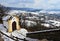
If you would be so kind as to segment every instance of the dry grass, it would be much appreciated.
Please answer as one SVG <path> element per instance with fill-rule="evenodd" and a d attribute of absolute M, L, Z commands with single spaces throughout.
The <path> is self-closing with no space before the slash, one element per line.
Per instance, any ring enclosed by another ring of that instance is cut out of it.
<path fill-rule="evenodd" d="M 0 37 L 0 41 L 4 41 L 4 39 Z"/>
<path fill-rule="evenodd" d="M 4 40 L 1 35 L 0 33 L 0 41 L 4 41 Z"/>

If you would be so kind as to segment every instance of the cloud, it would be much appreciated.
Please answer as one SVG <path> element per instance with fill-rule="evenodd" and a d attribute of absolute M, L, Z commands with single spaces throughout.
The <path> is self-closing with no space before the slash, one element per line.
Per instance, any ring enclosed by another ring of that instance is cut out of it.
<path fill-rule="evenodd" d="M 60 0 L 38 0 L 40 1 L 35 0 L 35 7 L 46 9 L 60 9 Z"/>
<path fill-rule="evenodd" d="M 0 3 L 5 6 L 12 7 L 30 7 L 28 6 L 33 7 L 31 6 L 34 2 L 34 0 L 1 0 Z"/>
<path fill-rule="evenodd" d="M 0 0 L 0 3 L 6 6 L 15 7 L 23 7 L 34 8 L 38 8 L 41 9 L 39 8 L 46 9 L 60 9 L 60 0 Z"/>

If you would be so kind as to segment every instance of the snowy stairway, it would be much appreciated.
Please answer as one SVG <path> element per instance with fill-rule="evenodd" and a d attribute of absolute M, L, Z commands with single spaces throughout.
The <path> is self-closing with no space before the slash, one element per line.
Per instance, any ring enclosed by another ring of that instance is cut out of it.
<path fill-rule="evenodd" d="M 21 37 L 21 36 L 16 30 L 14 34 L 13 36 L 12 33 L 5 32 L 8 30 L 2 25 L 4 24 L 0 24 L 0 34 L 2 34 L 4 39 L 4 41 L 15 41 L 26 40 L 15 36 L 14 35 L 17 35 Z"/>
<path fill-rule="evenodd" d="M 17 30 L 16 29 L 13 33 L 12 31 L 12 36 L 18 37 L 20 39 L 24 39 L 25 40 L 26 39 L 26 35 L 27 31 L 26 30 L 22 28 L 23 29 Z"/>
<path fill-rule="evenodd" d="M 22 39 L 14 36 L 11 36 L 13 37 L 9 36 L 1 31 L 0 30 L 0 34 L 2 34 L 5 38 L 6 36 L 6 40 L 8 40 L 10 39 L 10 41 L 15 41 L 24 40 L 26 39 Z M 7 38 L 8 38 L 9 39 L 7 39 Z"/>

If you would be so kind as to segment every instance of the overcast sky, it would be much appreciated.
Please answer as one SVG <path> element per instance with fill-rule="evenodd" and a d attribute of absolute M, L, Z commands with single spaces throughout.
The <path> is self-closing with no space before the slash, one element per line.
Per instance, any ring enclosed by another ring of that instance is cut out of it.
<path fill-rule="evenodd" d="M 14 7 L 20 7 L 18 8 L 23 7 L 33 8 L 37 8 L 41 9 L 39 8 L 44 9 L 60 9 L 60 0 L 0 0 L 0 4 L 5 5 L 3 6 Z"/>

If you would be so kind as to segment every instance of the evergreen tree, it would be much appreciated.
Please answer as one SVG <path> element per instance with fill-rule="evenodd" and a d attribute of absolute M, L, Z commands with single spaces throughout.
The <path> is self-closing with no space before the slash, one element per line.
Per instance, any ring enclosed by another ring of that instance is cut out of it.
<path fill-rule="evenodd" d="M 0 4 L 0 23 L 2 23 L 2 17 L 7 14 L 4 14 L 10 10 L 6 7 Z"/>

